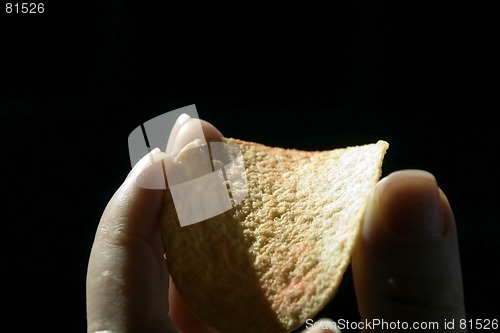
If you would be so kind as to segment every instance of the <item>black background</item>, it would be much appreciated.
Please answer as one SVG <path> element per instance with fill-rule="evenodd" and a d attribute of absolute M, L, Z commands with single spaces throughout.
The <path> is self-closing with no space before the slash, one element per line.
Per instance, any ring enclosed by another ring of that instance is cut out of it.
<path fill-rule="evenodd" d="M 493 35 L 493 10 L 479 5 L 385 1 L 358 1 L 322 7 L 300 3 L 277 8 L 254 4 L 227 6 L 189 4 L 182 8 L 145 2 L 109 0 L 96 3 L 45 3 L 44 14 L 7 14 L 1 9 L 0 115 L 2 158 L 2 210 L 1 275 L 7 312 L 3 316 L 21 316 L 20 330 L 43 329 L 59 332 L 85 331 L 85 282 L 86 266 L 96 226 L 105 205 L 130 169 L 127 142 L 129 132 L 152 117 L 194 103 L 201 117 L 215 124 L 225 135 L 282 147 L 316 150 L 387 140 L 391 145 L 383 167 L 384 176 L 398 169 L 421 168 L 433 173 L 452 204 L 457 221 L 468 319 L 500 318 L 498 272 L 499 139 L 497 62 L 493 49 L 499 38 Z M 336 297 L 320 316 L 358 321 L 352 279 L 349 271 Z"/>

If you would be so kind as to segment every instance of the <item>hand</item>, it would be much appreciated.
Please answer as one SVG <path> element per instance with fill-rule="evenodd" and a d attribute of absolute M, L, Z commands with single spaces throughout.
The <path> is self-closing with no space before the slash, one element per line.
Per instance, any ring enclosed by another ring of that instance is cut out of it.
<path fill-rule="evenodd" d="M 440 331 L 444 331 L 444 322 L 455 318 L 455 331 L 459 331 L 457 321 L 465 317 L 458 247 L 454 218 L 449 204 L 443 192 L 439 189 L 433 176 L 425 171 L 408 170 L 393 173 L 379 182 L 369 204 L 352 263 L 358 304 L 363 320 L 380 319 L 388 323 L 407 322 L 411 325 L 434 322 L 438 322 Z M 201 333 L 215 332 L 197 320 L 184 303 L 169 280 L 169 275 L 164 261 L 159 220 L 159 213 L 164 191 L 142 189 L 136 185 L 135 180 L 148 164 L 147 158 L 143 158 L 133 169 L 107 205 L 98 227 L 89 262 L 87 278 L 87 319 L 89 332 L 168 332 Z M 195 120 L 179 119 L 166 151 L 176 152 L 193 139 Z M 219 131 L 207 122 L 201 122 L 207 140 L 216 140 L 222 137 Z M 313 329 L 307 329 L 303 332 L 335 332 L 333 329 L 322 329 L 320 324 Z M 363 332 L 379 332 L 379 327 Z M 333 328 L 326 320 L 324 326 Z"/>
<path fill-rule="evenodd" d="M 214 332 L 197 320 L 184 303 L 170 281 L 164 258 L 159 217 L 164 190 L 144 189 L 136 185 L 136 178 L 145 171 L 149 163 L 149 157 L 147 155 L 136 164 L 123 183 L 110 200 L 104 211 L 98 226 L 88 265 L 87 282 L 87 332 L 114 333 L 124 332 L 155 333 L 168 333 L 179 332 L 178 327 L 185 333 L 195 332 L 200 333 Z M 196 138 L 196 120 L 181 115 L 174 126 L 166 151 L 173 154 Z M 218 130 L 207 122 L 201 121 L 205 137 L 210 141 L 220 140 L 222 136 Z"/>

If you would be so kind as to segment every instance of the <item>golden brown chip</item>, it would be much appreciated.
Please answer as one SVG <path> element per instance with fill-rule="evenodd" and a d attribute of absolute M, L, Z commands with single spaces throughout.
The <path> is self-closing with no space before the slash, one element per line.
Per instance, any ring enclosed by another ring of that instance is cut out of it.
<path fill-rule="evenodd" d="M 241 203 L 224 213 L 199 223 L 181 227 L 171 197 L 167 195 L 162 224 L 165 249 L 169 271 L 178 290 L 186 303 L 199 318 L 222 333 L 249 332 L 289 332 L 311 318 L 327 304 L 337 288 L 348 265 L 369 196 L 380 176 L 383 157 L 388 147 L 386 142 L 320 152 L 312 152 L 268 147 L 260 144 L 225 138 L 225 142 L 238 145 L 243 157 L 249 194 Z M 181 151 L 177 157 L 174 168 L 183 168 L 182 161 L 188 153 Z"/>

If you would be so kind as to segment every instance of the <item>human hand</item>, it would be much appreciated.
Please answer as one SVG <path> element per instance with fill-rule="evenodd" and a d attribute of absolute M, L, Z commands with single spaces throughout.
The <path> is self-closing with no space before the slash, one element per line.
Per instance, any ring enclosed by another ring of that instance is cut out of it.
<path fill-rule="evenodd" d="M 139 332 L 178 333 L 180 328 L 184 333 L 196 332 L 201 333 L 215 332 L 197 320 L 184 303 L 171 282 L 165 262 L 162 243 L 159 213 L 163 198 L 164 190 L 154 190 L 141 188 L 136 183 L 137 176 L 146 174 L 150 164 L 150 156 L 146 156 L 137 163 L 106 206 L 98 226 L 88 265 L 87 280 L 87 331 L 95 333 Z M 174 154 L 187 144 L 196 138 L 197 120 L 181 115 L 174 126 L 166 151 Z M 222 138 L 221 133 L 209 123 L 200 121 L 207 141 L 216 141 Z M 162 153 L 157 149 L 152 152 L 153 156 Z"/>
<path fill-rule="evenodd" d="M 367 207 L 361 234 L 352 259 L 352 267 L 359 311 L 363 321 L 383 320 L 387 323 L 400 324 L 399 329 L 386 329 L 387 332 L 409 330 L 413 332 L 468 332 L 460 328 L 459 321 L 465 319 L 465 311 L 456 225 L 451 207 L 443 191 L 439 188 L 433 175 L 422 170 L 405 170 L 393 173 L 379 181 Z M 380 326 L 362 332 L 380 332 Z M 454 319 L 454 328 L 444 326 L 446 322 L 451 323 Z M 403 322 L 407 322 L 410 328 L 403 329 Z"/>
<path fill-rule="evenodd" d="M 433 175 L 422 171 L 408 170 L 394 173 L 380 181 L 371 199 L 353 259 L 353 269 L 358 305 L 363 320 L 379 319 L 388 322 L 399 322 L 417 323 L 438 321 L 442 330 L 444 320 L 465 318 L 460 267 L 454 218 L 447 199 L 437 186 Z M 159 213 L 164 191 L 143 189 L 136 185 L 135 178 L 148 167 L 148 157 L 144 157 L 133 169 L 106 206 L 97 230 L 89 261 L 87 279 L 87 312 L 88 332 L 154 332 L 171 333 L 176 332 L 195 333 L 216 332 L 196 319 L 183 302 L 170 280 L 163 254 Z M 167 151 L 175 153 L 194 138 L 196 120 L 182 118 L 176 123 Z M 218 130 L 208 123 L 201 121 L 207 141 L 219 140 L 222 136 Z M 331 329 L 321 329 L 322 324 L 303 332 L 334 332 L 331 325 L 325 322 L 324 326 Z"/>
<path fill-rule="evenodd" d="M 450 205 L 445 195 L 439 188 L 433 175 L 422 170 L 406 170 L 393 173 L 379 181 L 367 207 L 361 231 L 352 260 L 352 268 L 358 306 L 361 320 L 355 324 L 361 326 L 363 332 L 399 332 L 409 330 L 413 332 L 468 332 L 464 329 L 460 329 L 459 320 L 465 318 L 462 281 L 455 221 Z M 303 333 L 335 332 L 335 324 L 329 320 L 325 320 Z M 454 328 L 443 326 L 454 320 Z M 382 320 L 386 323 L 382 330 Z"/>

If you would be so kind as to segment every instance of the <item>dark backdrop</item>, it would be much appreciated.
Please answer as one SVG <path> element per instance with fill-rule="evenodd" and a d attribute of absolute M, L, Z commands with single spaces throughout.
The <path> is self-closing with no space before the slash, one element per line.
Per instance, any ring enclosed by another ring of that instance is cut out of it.
<path fill-rule="evenodd" d="M 21 328 L 50 328 L 53 332 L 85 331 L 85 278 L 87 261 L 97 223 L 107 202 L 130 169 L 127 144 L 128 134 L 139 124 L 155 116 L 194 103 L 201 117 L 215 124 L 227 136 L 283 147 L 313 150 L 368 143 L 385 138 L 391 145 L 383 167 L 383 175 L 404 168 L 420 168 L 433 172 L 453 207 L 457 220 L 468 317 L 472 319 L 499 318 L 498 258 L 499 217 L 499 124 L 495 66 L 492 9 L 474 6 L 388 1 L 359 1 L 325 7 L 299 5 L 276 8 L 246 4 L 239 8 L 191 5 L 184 8 L 127 0 L 110 0 L 92 4 L 47 4 L 44 15 L 2 15 L 2 62 L 0 72 L 0 119 L 2 146 L 2 211 L 1 274 L 7 317 L 21 315 Z M 337 295 L 321 315 L 358 321 L 350 271 Z"/>

